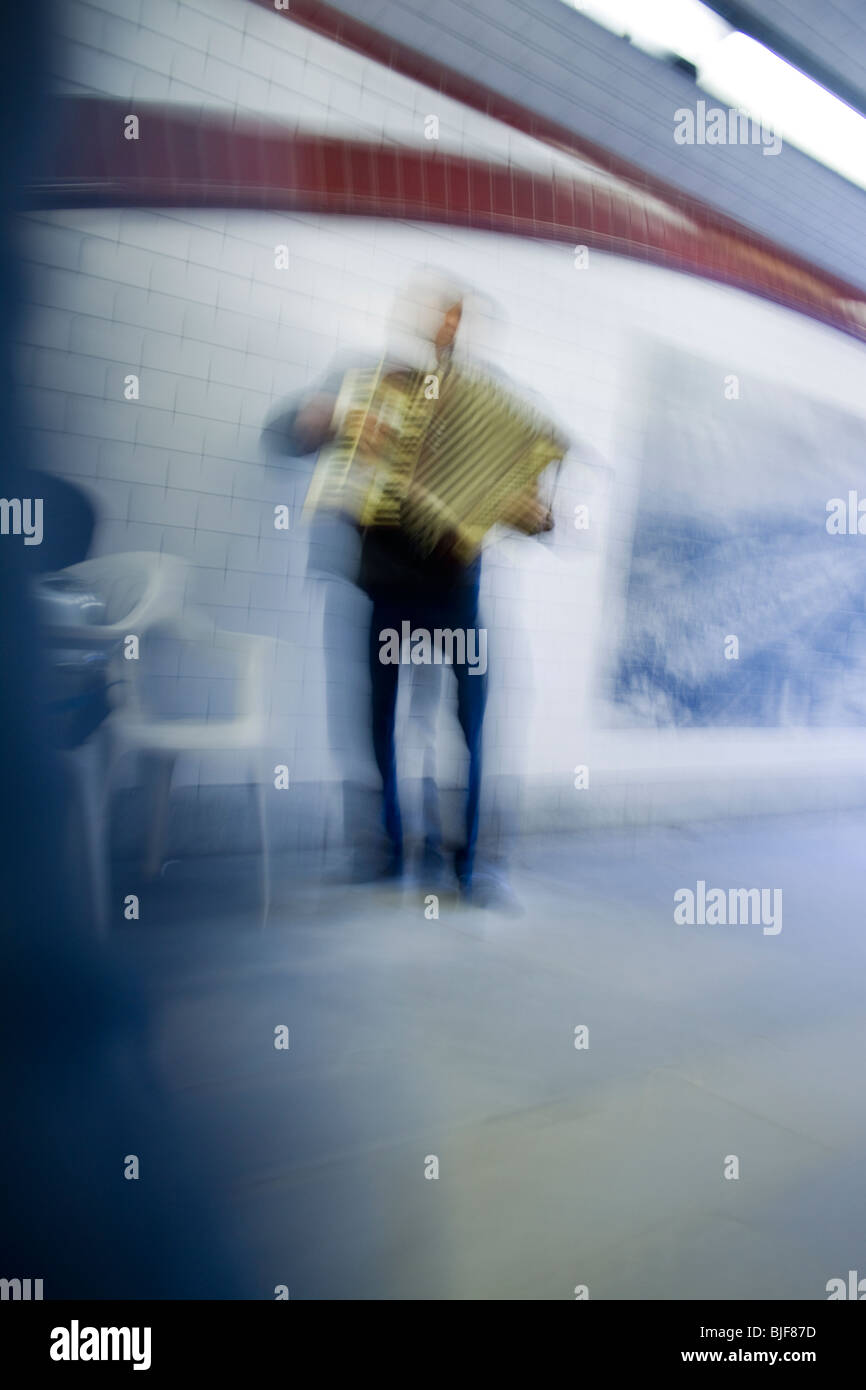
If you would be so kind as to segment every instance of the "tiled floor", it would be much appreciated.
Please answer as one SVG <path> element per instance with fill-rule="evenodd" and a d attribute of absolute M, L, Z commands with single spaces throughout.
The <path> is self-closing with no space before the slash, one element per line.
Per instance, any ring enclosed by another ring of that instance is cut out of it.
<path fill-rule="evenodd" d="M 522 845 L 512 879 L 525 915 L 505 916 L 460 907 L 443 893 L 438 921 L 424 918 L 424 885 L 397 891 L 340 885 L 329 866 L 282 864 L 270 928 L 255 928 L 255 865 L 248 859 L 171 866 L 129 933 L 128 950 L 158 1003 L 154 1053 L 213 1170 L 227 1230 L 249 1275 L 249 1298 L 269 1298 L 284 1283 L 292 1298 L 571 1299 L 581 1283 L 593 1298 L 823 1299 L 829 1278 L 866 1267 L 866 1117 L 861 1070 L 866 1045 L 863 814 L 547 839 Z M 759 925 L 678 927 L 673 920 L 673 892 L 702 878 L 709 886 L 782 888 L 783 931 L 765 936 Z M 290 1050 L 274 1050 L 274 1028 L 290 1027 Z M 574 1028 L 589 1027 L 589 1049 L 574 1049 Z M 740 1160 L 737 1181 L 723 1176 L 730 1155 Z M 439 1179 L 424 1178 L 430 1155 L 439 1158 Z"/>

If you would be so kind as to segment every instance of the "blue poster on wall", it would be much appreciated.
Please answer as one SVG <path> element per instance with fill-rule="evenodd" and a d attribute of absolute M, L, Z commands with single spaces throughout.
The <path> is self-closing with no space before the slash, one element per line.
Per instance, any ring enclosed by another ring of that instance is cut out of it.
<path fill-rule="evenodd" d="M 649 366 L 639 498 L 627 588 L 624 632 L 615 666 L 613 694 L 619 722 L 631 726 L 851 727 L 866 724 L 866 420 L 752 375 L 746 376 L 665 346 L 654 348 Z"/>

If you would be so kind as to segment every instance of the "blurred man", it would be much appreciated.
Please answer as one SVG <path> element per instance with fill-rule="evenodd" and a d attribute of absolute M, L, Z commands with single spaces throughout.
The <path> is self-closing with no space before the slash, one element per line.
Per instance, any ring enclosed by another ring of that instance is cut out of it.
<path fill-rule="evenodd" d="M 446 536 L 430 554 L 424 553 L 405 527 L 368 526 L 362 530 L 356 582 L 372 601 L 368 651 L 372 696 L 372 744 L 383 792 L 383 822 L 388 845 L 384 876 L 399 879 L 404 872 L 404 837 L 399 799 L 394 735 L 400 661 L 382 659 L 388 633 L 445 631 L 475 636 L 477 650 L 481 556 L 464 565 L 455 558 Z M 411 285 L 395 318 L 401 330 L 399 343 L 383 365 L 383 375 L 429 367 L 435 373 L 445 369 L 453 357 L 464 316 L 468 292 L 447 278 L 425 276 Z M 457 682 L 457 715 L 469 755 L 463 841 L 456 852 L 454 866 L 462 896 L 468 901 L 488 903 L 497 890 L 488 876 L 478 883 L 474 877 L 482 771 L 482 729 L 487 693 L 487 671 L 465 659 L 451 665 Z M 333 437 L 336 400 L 343 372 L 333 374 L 323 387 L 295 408 L 272 419 L 265 432 L 272 447 L 294 455 L 317 451 Z M 533 486 L 517 499 L 503 520 L 529 535 L 552 529 L 552 516 Z M 424 878 L 431 882 L 443 865 L 437 818 L 427 817 Z M 384 446 L 388 423 L 369 415 L 360 444 L 370 459 Z M 410 326 L 405 308 L 416 311 Z"/>

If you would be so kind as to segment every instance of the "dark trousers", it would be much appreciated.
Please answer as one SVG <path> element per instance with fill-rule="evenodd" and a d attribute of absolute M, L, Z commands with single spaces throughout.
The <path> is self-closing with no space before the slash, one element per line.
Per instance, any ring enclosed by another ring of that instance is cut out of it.
<path fill-rule="evenodd" d="M 398 597 L 391 593 L 372 593 L 373 603 L 370 630 L 369 655 L 372 690 L 372 730 L 374 754 L 383 784 L 383 822 L 394 856 L 399 862 L 402 858 L 403 838 L 398 792 L 394 731 L 400 666 L 381 661 L 382 632 L 389 628 L 401 634 L 403 622 L 409 622 L 412 630 L 475 630 L 479 629 L 478 594 L 480 567 L 472 567 L 464 584 L 444 594 Z M 471 877 L 478 831 L 482 762 L 482 729 L 487 691 L 487 674 L 473 671 L 466 662 L 455 662 L 451 667 L 457 682 L 457 714 L 470 757 L 465 816 L 465 838 L 455 857 L 458 877 L 465 882 Z"/>

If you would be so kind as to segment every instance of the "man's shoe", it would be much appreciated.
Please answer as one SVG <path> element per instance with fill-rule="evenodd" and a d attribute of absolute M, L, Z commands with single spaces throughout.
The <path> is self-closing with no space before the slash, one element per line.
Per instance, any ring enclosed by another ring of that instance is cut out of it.
<path fill-rule="evenodd" d="M 475 872 L 458 880 L 460 899 L 467 905 L 512 916 L 523 916 L 525 909 L 505 879 L 489 870 Z"/>

